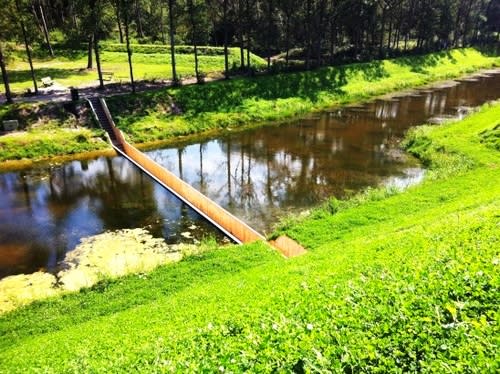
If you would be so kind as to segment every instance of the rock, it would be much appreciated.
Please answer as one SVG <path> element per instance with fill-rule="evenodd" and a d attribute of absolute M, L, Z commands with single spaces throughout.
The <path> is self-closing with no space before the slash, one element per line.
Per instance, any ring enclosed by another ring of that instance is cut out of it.
<path fill-rule="evenodd" d="M 14 131 L 18 129 L 19 125 L 19 124 L 18 120 L 4 120 L 3 123 L 3 130 L 6 131 Z"/>

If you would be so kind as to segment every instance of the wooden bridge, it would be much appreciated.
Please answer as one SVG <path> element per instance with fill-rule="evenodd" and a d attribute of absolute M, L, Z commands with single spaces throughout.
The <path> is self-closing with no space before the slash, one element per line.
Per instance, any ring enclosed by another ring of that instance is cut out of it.
<path fill-rule="evenodd" d="M 224 209 L 187 183 L 160 165 L 126 141 L 121 132 L 115 125 L 107 106 L 103 98 L 94 97 L 87 99 L 99 124 L 107 133 L 110 141 L 116 152 L 126 158 L 196 211 L 225 234 L 239 244 L 252 242 L 260 240 L 266 241 L 265 237 L 250 227 L 245 223 Z M 305 249 L 293 240 L 285 236 L 281 236 L 275 241 L 269 243 L 286 257 L 292 257 L 304 253 Z"/>

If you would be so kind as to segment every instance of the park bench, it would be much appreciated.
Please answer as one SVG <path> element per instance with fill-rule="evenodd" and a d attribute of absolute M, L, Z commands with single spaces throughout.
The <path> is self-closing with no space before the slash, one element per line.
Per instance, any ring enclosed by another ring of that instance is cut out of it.
<path fill-rule="evenodd" d="M 53 81 L 50 76 L 42 78 L 41 77 L 41 81 L 44 87 L 48 87 L 53 85 L 54 82 Z"/>
<path fill-rule="evenodd" d="M 112 80 L 114 76 L 114 72 L 108 71 L 102 71 L 102 76 L 103 80 L 110 81 Z"/>

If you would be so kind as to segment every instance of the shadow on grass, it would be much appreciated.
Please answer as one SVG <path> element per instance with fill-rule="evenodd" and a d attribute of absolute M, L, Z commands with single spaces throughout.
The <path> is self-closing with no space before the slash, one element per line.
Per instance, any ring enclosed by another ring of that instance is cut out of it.
<path fill-rule="evenodd" d="M 415 55 L 406 57 L 402 57 L 391 60 L 396 64 L 405 67 L 409 67 L 412 72 L 424 74 L 426 73 L 428 68 L 437 66 L 441 60 L 445 59 L 449 59 L 452 63 L 456 63 L 458 61 L 456 59 L 450 51 L 443 51 L 424 55 Z M 463 51 L 458 51 L 461 53 L 466 53 Z"/>
<path fill-rule="evenodd" d="M 36 68 L 35 73 L 38 83 L 41 83 L 41 78 L 49 76 L 52 80 L 65 79 L 76 76 L 83 76 L 87 75 L 89 71 L 86 70 L 74 69 L 40 68 Z M 11 83 L 16 83 L 31 82 L 31 70 L 10 70 L 9 73 L 9 79 Z"/>
<path fill-rule="evenodd" d="M 283 73 L 278 75 L 257 77 L 253 79 L 238 79 L 199 86 L 190 86 L 170 91 L 177 103 L 185 112 L 194 114 L 204 112 L 229 112 L 243 105 L 245 101 L 250 99 L 261 100 L 274 100 L 292 98 L 299 98 L 316 102 L 322 92 L 341 96 L 345 93 L 343 88 L 348 82 L 350 78 L 356 79 L 359 74 L 367 81 L 378 80 L 388 75 L 380 61 L 375 61 L 370 63 L 356 64 L 347 67 L 323 68 L 318 70 L 298 73 Z"/>

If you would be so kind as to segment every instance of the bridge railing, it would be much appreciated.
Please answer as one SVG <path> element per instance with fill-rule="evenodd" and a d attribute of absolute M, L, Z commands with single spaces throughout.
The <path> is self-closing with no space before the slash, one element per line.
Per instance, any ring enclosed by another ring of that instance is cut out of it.
<path fill-rule="evenodd" d="M 116 151 L 121 154 L 186 203 L 226 234 L 238 243 L 247 243 L 261 240 L 266 241 L 265 237 L 207 197 L 190 185 L 172 173 L 127 142 L 121 132 L 115 125 L 104 99 L 100 98 L 99 101 L 102 108 L 111 127 L 108 131 L 112 131 L 115 138 L 119 144 L 113 144 Z M 304 253 L 305 249 L 293 240 L 285 236 L 282 236 L 269 243 L 286 257 L 293 257 Z"/>

